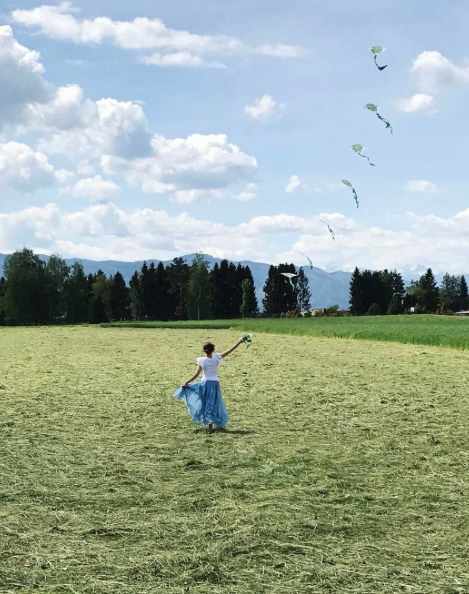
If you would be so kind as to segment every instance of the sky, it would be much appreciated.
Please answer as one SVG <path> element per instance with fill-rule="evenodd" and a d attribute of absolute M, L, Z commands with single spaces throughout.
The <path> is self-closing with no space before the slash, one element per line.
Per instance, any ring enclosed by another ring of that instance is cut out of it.
<path fill-rule="evenodd" d="M 469 21 L 469 6 L 462 0 L 446 4 L 436 0 L 289 0 L 135 0 L 130 4 L 99 0 L 43 4 L 28 0 L 2 3 L 0 18 L 0 253 L 9 253 L 26 245 L 40 253 L 98 260 L 168 259 L 197 251 L 228 259 L 307 264 L 303 252 L 319 267 L 331 271 L 359 268 L 406 268 L 422 265 L 454 273 L 469 271 L 469 185 L 468 172 L 469 138 L 465 126 L 469 84 L 469 63 L 465 40 Z M 377 61 L 389 67 L 379 72 L 369 49 L 376 44 L 387 48 Z M 375 103 L 393 127 L 393 133 L 364 105 Z M 363 145 L 375 168 L 349 148 L 356 143 Z M 340 182 L 351 180 L 360 200 L 357 209 L 351 189 Z M 338 234 L 333 242 L 327 224 Z"/>

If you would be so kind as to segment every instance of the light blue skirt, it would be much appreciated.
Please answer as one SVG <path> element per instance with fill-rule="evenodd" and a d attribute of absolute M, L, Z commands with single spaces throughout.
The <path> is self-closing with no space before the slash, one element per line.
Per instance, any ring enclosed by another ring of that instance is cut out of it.
<path fill-rule="evenodd" d="M 180 387 L 173 395 L 179 400 L 184 400 L 187 406 L 191 419 L 197 423 L 202 424 L 206 427 L 211 423 L 220 428 L 224 427 L 228 422 L 228 413 L 225 406 L 222 395 L 219 382 L 211 380 L 202 380 L 201 382 L 189 384 L 187 388 Z"/>

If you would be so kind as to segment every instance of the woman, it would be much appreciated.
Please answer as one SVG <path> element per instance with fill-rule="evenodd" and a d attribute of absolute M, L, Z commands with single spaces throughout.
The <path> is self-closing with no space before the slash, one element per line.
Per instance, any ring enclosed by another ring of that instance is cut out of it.
<path fill-rule="evenodd" d="M 197 357 L 197 369 L 195 375 L 182 385 L 174 395 L 179 400 L 184 398 L 190 415 L 194 422 L 203 424 L 208 431 L 212 431 L 214 426 L 224 429 L 228 421 L 228 414 L 223 399 L 218 378 L 218 368 L 226 357 L 239 347 L 245 340 L 244 336 L 230 349 L 221 354 L 215 352 L 215 345 L 209 341 L 202 347 L 206 357 Z M 203 372 L 202 380 L 198 383 L 192 384 L 199 376 Z"/>

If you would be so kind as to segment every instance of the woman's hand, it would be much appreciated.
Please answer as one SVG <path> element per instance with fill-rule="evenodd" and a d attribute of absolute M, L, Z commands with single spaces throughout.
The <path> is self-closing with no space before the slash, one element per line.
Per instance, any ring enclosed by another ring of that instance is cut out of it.
<path fill-rule="evenodd" d="M 187 382 L 183 384 L 182 387 L 183 389 L 187 389 L 189 384 L 189 382 Z"/>

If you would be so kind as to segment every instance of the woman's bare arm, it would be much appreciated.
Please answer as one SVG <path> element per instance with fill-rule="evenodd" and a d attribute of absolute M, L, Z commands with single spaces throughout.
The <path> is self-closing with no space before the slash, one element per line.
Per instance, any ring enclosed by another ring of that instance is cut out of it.
<path fill-rule="evenodd" d="M 228 350 L 221 354 L 221 357 L 224 358 L 232 353 L 237 348 L 242 344 L 243 344 L 243 340 L 239 340 L 232 348 Z"/>
<path fill-rule="evenodd" d="M 202 369 L 201 365 L 198 365 L 197 368 L 196 373 L 193 377 L 183 384 L 183 387 L 186 388 L 188 387 L 188 383 L 189 384 L 195 380 L 200 374 L 202 370 Z"/>

